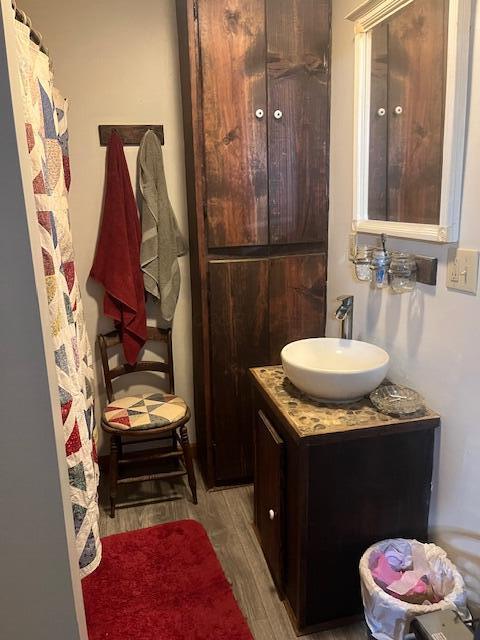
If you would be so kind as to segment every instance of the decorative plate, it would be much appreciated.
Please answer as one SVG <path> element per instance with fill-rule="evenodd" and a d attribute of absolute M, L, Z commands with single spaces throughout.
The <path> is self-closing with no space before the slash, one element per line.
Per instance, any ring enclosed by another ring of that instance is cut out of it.
<path fill-rule="evenodd" d="M 379 387 L 370 394 L 370 399 L 374 406 L 381 412 L 388 415 L 404 416 L 408 416 L 417 413 L 426 411 L 424 400 L 420 394 L 413 390 L 404 386 L 394 384 L 390 384 Z"/>

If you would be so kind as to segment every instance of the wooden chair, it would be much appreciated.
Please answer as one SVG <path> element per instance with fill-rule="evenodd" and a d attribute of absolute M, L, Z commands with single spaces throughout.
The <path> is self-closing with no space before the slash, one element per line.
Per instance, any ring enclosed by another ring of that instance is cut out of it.
<path fill-rule="evenodd" d="M 150 480 L 172 478 L 187 475 L 194 503 L 197 504 L 196 482 L 191 451 L 186 426 L 190 418 L 190 411 L 183 399 L 174 395 L 174 373 L 171 329 L 165 330 L 149 326 L 147 341 L 165 342 L 167 346 L 167 358 L 165 362 L 142 361 L 132 365 L 124 363 L 111 368 L 109 362 L 109 350 L 121 344 L 120 335 L 116 330 L 98 337 L 108 403 L 102 414 L 101 428 L 110 435 L 110 461 L 109 465 L 110 503 L 110 518 L 115 516 L 116 499 L 118 485 Z M 115 397 L 112 381 L 129 373 L 152 371 L 165 373 L 168 379 L 169 392 L 160 391 L 142 395 L 136 394 Z M 119 476 L 119 470 L 136 463 L 160 461 L 177 458 L 181 469 L 156 473 L 147 475 Z M 170 445 L 138 452 L 123 452 L 127 445 L 163 440 L 171 441 Z"/>

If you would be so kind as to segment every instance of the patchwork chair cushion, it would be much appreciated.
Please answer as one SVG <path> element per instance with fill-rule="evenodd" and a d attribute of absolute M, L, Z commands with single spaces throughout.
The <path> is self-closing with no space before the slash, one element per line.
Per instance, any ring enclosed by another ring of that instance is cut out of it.
<path fill-rule="evenodd" d="M 111 428 L 121 431 L 154 429 L 167 426 L 184 418 L 188 409 L 184 400 L 178 396 L 161 392 L 156 392 L 148 394 L 118 398 L 110 403 L 105 409 L 103 415 L 103 420 Z"/>

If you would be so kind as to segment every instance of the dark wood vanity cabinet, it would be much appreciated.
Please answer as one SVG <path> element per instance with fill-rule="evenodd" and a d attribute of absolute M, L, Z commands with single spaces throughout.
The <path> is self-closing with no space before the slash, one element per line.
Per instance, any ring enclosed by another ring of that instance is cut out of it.
<path fill-rule="evenodd" d="M 252 370 L 254 401 L 252 421 L 255 425 L 255 464 L 254 517 L 257 534 L 279 595 L 284 601 L 297 633 L 305 633 L 340 625 L 356 619 L 362 611 L 358 565 L 361 556 L 370 545 L 387 538 L 404 537 L 427 541 L 435 430 L 439 425 L 439 416 L 429 410 L 424 417 L 401 421 L 378 414 L 368 400 L 343 408 L 325 405 L 319 409 L 293 388 L 285 379 L 280 367 L 263 367 Z"/>
<path fill-rule="evenodd" d="M 283 441 L 270 421 L 262 411 L 258 410 L 255 417 L 255 477 L 258 481 L 256 483 L 255 506 L 255 521 L 257 529 L 271 573 L 278 590 L 281 591 L 283 587 L 283 561 L 284 551 L 283 547 L 284 509 L 284 456 L 285 446 Z"/>
<path fill-rule="evenodd" d="M 291 340 L 324 334 L 328 222 L 328 194 L 330 87 L 330 0 L 178 0 L 177 5 L 182 86 L 191 258 L 195 407 L 198 458 L 208 486 L 248 481 L 253 475 L 253 437 L 247 368 L 267 362 L 279 363 L 281 348 Z"/>

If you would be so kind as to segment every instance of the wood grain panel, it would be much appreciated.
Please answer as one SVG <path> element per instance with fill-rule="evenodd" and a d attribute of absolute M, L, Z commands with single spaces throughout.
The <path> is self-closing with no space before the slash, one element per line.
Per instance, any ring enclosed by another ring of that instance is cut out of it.
<path fill-rule="evenodd" d="M 326 240 L 328 220 L 330 58 L 330 23 L 331 13 L 330 0 L 266 0 L 268 57 L 267 61 L 268 79 L 268 107 L 270 243 L 295 243 Z M 278 109 L 283 112 L 283 117 L 277 121 L 272 114 Z"/>
<path fill-rule="evenodd" d="M 372 30 L 371 77 L 370 124 L 369 182 L 368 218 L 375 220 L 387 220 L 387 192 L 388 128 L 389 115 L 388 92 L 388 23 L 381 23 Z M 379 109 L 384 109 L 386 114 L 382 115 L 378 113 Z"/>
<path fill-rule="evenodd" d="M 269 273 L 269 288 L 270 310 L 269 316 L 270 328 L 270 364 L 279 364 L 281 350 L 287 343 L 302 338 L 323 336 L 325 331 L 325 318 L 326 262 L 325 254 L 312 254 L 300 256 L 291 256 L 271 259 Z"/>
<path fill-rule="evenodd" d="M 283 512 L 284 502 L 283 487 L 284 465 L 284 443 L 262 411 L 258 411 L 256 415 L 255 434 L 255 522 L 267 562 L 278 590 L 283 592 L 283 573 L 284 569 L 283 546 L 283 536 L 284 516 Z"/>
<path fill-rule="evenodd" d="M 391 538 L 415 538 L 421 541 L 427 541 L 433 457 L 434 428 L 413 432 L 383 435 L 341 441 L 311 448 L 308 523 L 308 541 L 315 541 L 308 546 L 308 562 L 306 566 L 306 625 L 347 617 L 362 611 L 358 565 L 361 556 L 368 547 L 378 541 Z"/>
<path fill-rule="evenodd" d="M 248 376 L 248 367 L 264 365 L 268 360 L 268 259 L 258 260 L 220 261 L 211 262 L 209 266 L 210 284 L 211 352 L 215 477 L 218 484 L 229 483 L 253 477 L 253 441 L 251 407 L 251 391 Z"/>
<path fill-rule="evenodd" d="M 179 47 L 180 71 L 182 93 L 186 179 L 190 245 L 190 271 L 192 298 L 192 321 L 194 392 L 196 437 L 199 462 L 208 486 L 214 485 L 211 422 L 210 343 L 208 305 L 206 232 L 204 214 L 203 146 L 201 83 L 198 37 L 198 23 L 194 19 L 194 0 L 176 0 Z"/>
<path fill-rule="evenodd" d="M 100 146 L 107 146 L 112 132 L 116 131 L 121 138 L 124 146 L 139 146 L 143 137 L 148 130 L 153 130 L 159 139 L 162 145 L 164 144 L 164 129 L 163 125 L 98 125 Z"/>
<path fill-rule="evenodd" d="M 199 0 L 198 7 L 203 88 L 203 115 L 205 158 L 206 210 L 208 222 L 208 243 L 210 247 L 217 247 L 266 244 L 268 240 L 267 166 L 266 147 L 266 118 L 256 119 L 255 112 L 257 108 L 266 108 L 264 0 Z"/>
<path fill-rule="evenodd" d="M 388 220 L 438 225 L 440 206 L 442 167 L 447 38 L 446 22 L 449 0 L 415 0 L 389 22 L 389 141 L 388 200 Z M 396 106 L 402 106 L 402 115 L 393 115 Z"/>
<path fill-rule="evenodd" d="M 246 367 L 267 364 L 271 357 L 269 343 L 280 345 L 292 338 L 319 334 L 324 324 L 323 302 L 312 305 L 307 301 L 316 295 L 323 301 L 325 264 L 317 287 L 302 276 L 297 287 L 289 267 L 280 268 L 274 261 L 294 253 L 298 258 L 325 252 L 327 243 L 326 184 L 328 167 L 322 163 L 328 151 L 329 9 L 327 1 L 299 0 L 266 6 L 263 0 L 178 0 L 177 7 L 182 77 L 189 224 L 191 241 L 196 424 L 199 460 L 209 486 L 247 480 L 252 475 L 252 430 L 243 376 Z M 281 233 L 272 244 L 269 232 L 267 168 L 267 130 L 273 115 L 267 110 L 266 81 L 267 50 L 266 9 L 273 25 L 271 72 L 276 91 L 299 110 L 299 119 L 271 154 L 284 154 L 274 179 L 289 186 L 277 196 L 287 212 L 280 227 Z M 271 308 L 278 317 L 270 322 L 268 308 L 270 303 L 269 288 L 272 283 L 275 300 Z M 327 138 L 319 141 L 318 130 L 326 124 Z M 308 176 L 303 169 L 293 174 L 300 165 L 313 168 Z M 265 110 L 263 120 L 255 117 L 257 107 Z M 317 97 L 328 97 L 325 109 Z M 280 347 L 272 347 L 278 363 Z M 295 301 L 280 299 L 283 291 Z M 290 307 L 300 303 L 300 313 Z M 327 14 L 326 22 L 321 16 L 324 9 Z"/>

